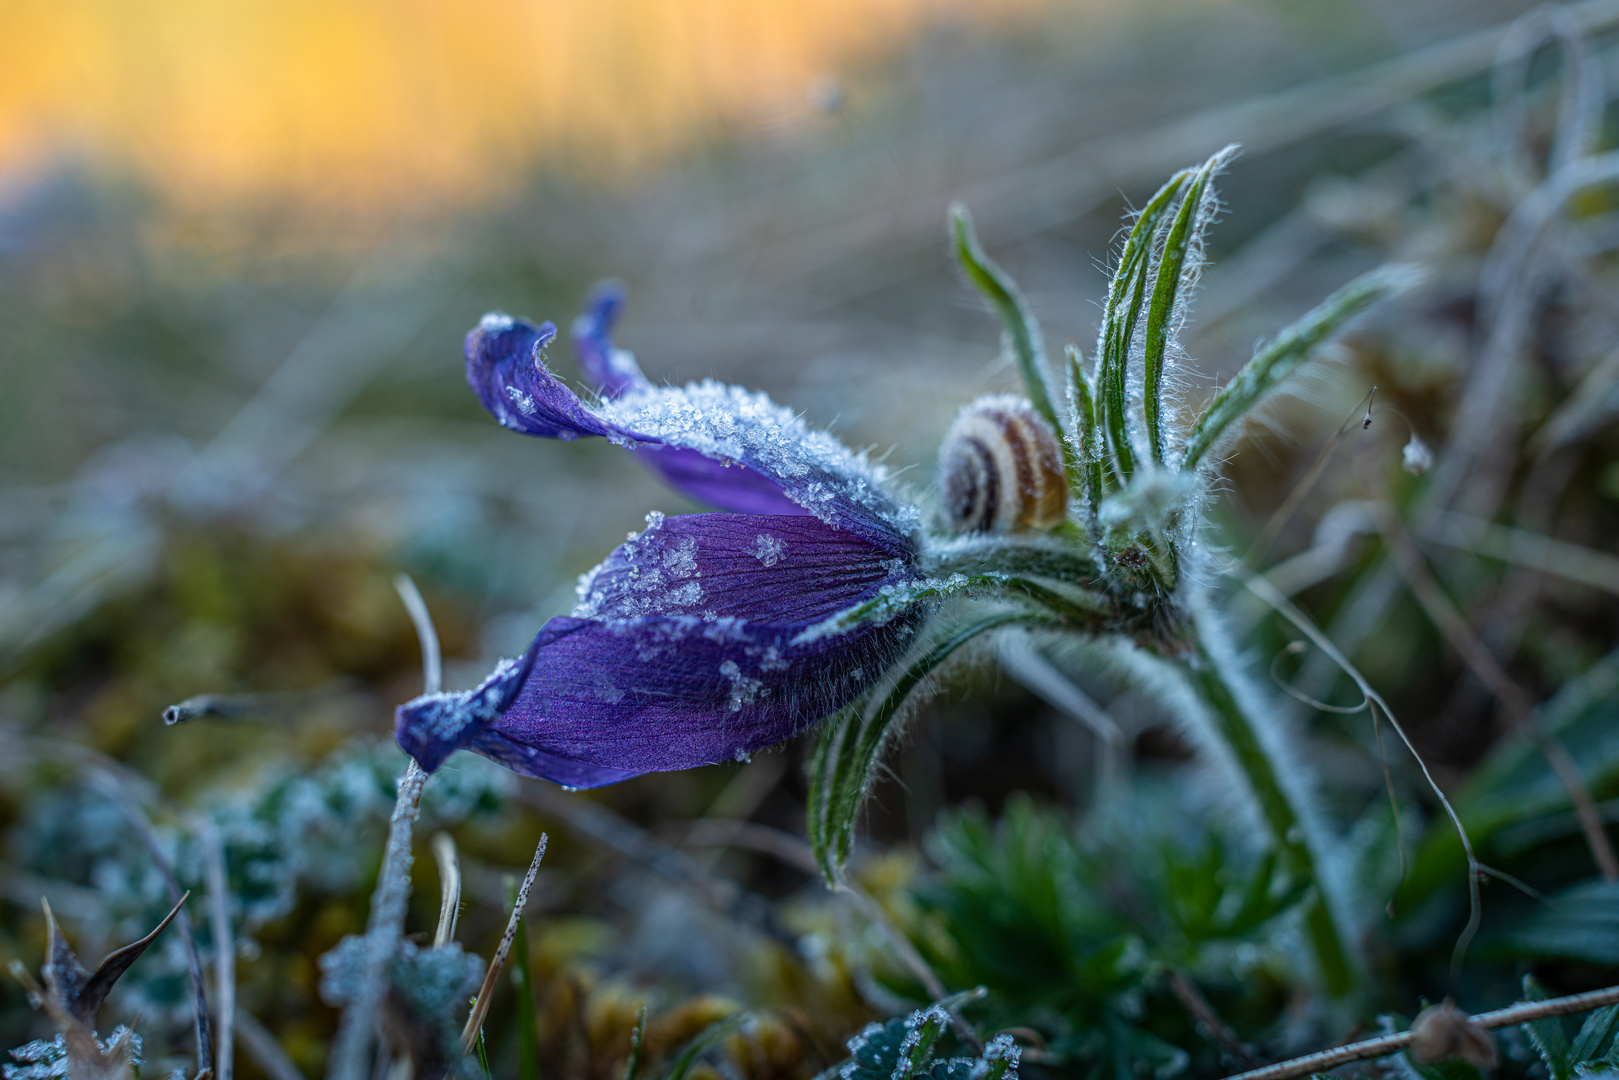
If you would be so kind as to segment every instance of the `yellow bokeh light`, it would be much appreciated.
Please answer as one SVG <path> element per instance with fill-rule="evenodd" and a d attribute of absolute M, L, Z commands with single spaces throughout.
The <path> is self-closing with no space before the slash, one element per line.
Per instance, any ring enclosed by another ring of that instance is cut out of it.
<path fill-rule="evenodd" d="M 878 54 L 934 17 L 994 18 L 1035 0 L 141 0 L 5 0 L 0 6 L 0 172 L 23 172 L 66 156 L 133 171 L 187 200 L 296 197 L 325 203 L 386 206 L 478 197 L 505 189 L 540 160 L 586 175 L 626 174 L 718 125 L 777 120 L 808 112 L 808 90 L 818 76 Z"/>

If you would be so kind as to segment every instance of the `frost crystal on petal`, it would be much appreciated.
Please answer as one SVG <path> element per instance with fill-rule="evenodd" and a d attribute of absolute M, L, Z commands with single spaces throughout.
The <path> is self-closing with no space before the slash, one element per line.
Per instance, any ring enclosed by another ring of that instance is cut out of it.
<path fill-rule="evenodd" d="M 692 449 L 714 459 L 748 465 L 776 481 L 791 500 L 829 524 L 841 525 L 848 504 L 876 517 L 904 535 L 913 530 L 919 517 L 915 508 L 899 508 L 881 491 L 888 478 L 887 470 L 846 447 L 828 433 L 811 429 L 802 419 L 762 394 L 708 380 L 681 388 L 646 387 L 600 404 L 601 419 L 624 432 L 622 442 L 648 441 Z"/>
<path fill-rule="evenodd" d="M 751 552 L 765 568 L 773 567 L 786 553 L 787 545 L 779 539 L 768 534 L 761 533 L 755 539 Z"/>
<path fill-rule="evenodd" d="M 492 673 L 477 687 L 469 691 L 440 693 L 420 696 L 405 705 L 419 718 L 419 729 L 437 740 L 453 741 L 471 724 L 490 721 L 498 715 L 515 683 L 522 677 L 520 660 L 502 658 Z"/>

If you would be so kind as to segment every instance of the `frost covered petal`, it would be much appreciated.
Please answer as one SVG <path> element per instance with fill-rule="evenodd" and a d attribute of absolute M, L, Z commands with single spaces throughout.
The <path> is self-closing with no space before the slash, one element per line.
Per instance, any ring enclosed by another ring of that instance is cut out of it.
<path fill-rule="evenodd" d="M 576 611 L 547 623 L 521 661 L 508 662 L 480 687 L 466 694 L 423 697 L 399 709 L 399 743 L 429 770 L 456 748 L 471 748 L 518 771 L 575 787 L 597 786 L 635 775 L 730 760 L 784 740 L 842 706 L 875 681 L 912 638 L 922 617 L 921 604 L 883 621 L 856 622 L 842 632 L 806 638 L 803 630 L 892 586 L 918 580 L 908 548 L 881 545 L 808 516 L 713 514 L 668 518 L 653 514 L 648 526 L 581 579 Z"/>
<path fill-rule="evenodd" d="M 502 315 L 490 315 L 466 338 L 467 377 L 486 407 L 506 426 L 530 435 L 565 439 L 602 435 L 634 451 L 676 489 L 710 505 L 742 513 L 807 514 L 870 538 L 906 536 L 917 527 L 917 509 L 900 506 L 883 490 L 888 473 L 824 432 L 817 431 L 764 395 L 709 380 L 679 388 L 653 386 L 641 374 L 632 357 L 611 345 L 610 328 L 619 303 L 613 294 L 601 294 L 575 325 L 574 338 L 587 374 L 602 392 L 598 405 L 589 407 L 545 366 L 542 350 L 555 334 L 549 323 L 537 328 Z"/>

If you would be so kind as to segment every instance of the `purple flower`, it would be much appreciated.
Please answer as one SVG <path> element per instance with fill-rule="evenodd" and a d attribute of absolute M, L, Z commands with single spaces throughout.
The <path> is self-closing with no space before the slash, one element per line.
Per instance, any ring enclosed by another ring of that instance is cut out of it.
<path fill-rule="evenodd" d="M 883 673 L 915 636 L 924 611 L 903 597 L 923 577 L 915 568 L 917 510 L 897 504 L 884 489 L 885 472 L 760 394 L 706 380 L 680 388 L 654 386 L 609 335 L 620 301 L 616 292 L 600 292 L 574 327 L 575 349 L 600 398 L 590 406 L 548 369 L 542 354 L 556 330 L 490 314 L 466 341 L 467 378 L 487 409 L 507 428 L 546 438 L 605 437 L 631 451 L 676 490 L 724 512 L 672 517 L 650 513 L 647 525 L 582 578 L 573 614 L 548 621 L 521 659 L 504 662 L 472 691 L 421 697 L 397 710 L 398 744 L 430 772 L 457 749 L 473 749 L 517 771 L 582 789 L 642 774 L 730 760 L 782 741 L 851 701 Z"/>

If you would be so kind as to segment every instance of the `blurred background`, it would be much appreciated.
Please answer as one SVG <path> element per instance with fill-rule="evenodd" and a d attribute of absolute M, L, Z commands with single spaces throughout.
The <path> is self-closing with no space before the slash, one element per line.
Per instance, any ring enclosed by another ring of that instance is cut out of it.
<path fill-rule="evenodd" d="M 1238 141 L 1186 342 L 1188 402 L 1198 404 L 1272 334 L 1355 274 L 1390 258 L 1427 266 L 1428 286 L 1364 322 L 1238 449 L 1213 538 L 1262 568 L 1323 547 L 1316 523 L 1345 499 L 1413 497 L 1400 452 L 1412 435 L 1443 448 L 1480 342 L 1474 293 L 1498 229 L 1538 180 L 1568 108 L 1571 55 L 1505 31 L 1530 5 L 1504 0 L 798 0 L 322 0 L 0 1 L 0 741 L 0 952 L 39 968 L 45 894 L 86 961 L 150 928 L 166 894 L 90 769 L 127 769 L 182 876 L 202 873 L 185 824 L 204 814 L 224 831 L 239 908 L 241 1000 L 307 1075 L 318 1075 L 336 1014 L 320 1002 L 317 957 L 362 924 L 397 769 L 391 710 L 420 687 L 418 643 L 392 580 L 408 572 L 425 593 L 446 649 L 446 686 L 466 687 L 572 603 L 574 582 L 652 511 L 694 511 L 607 444 L 524 440 L 496 426 L 464 385 L 460 339 L 490 309 L 566 327 L 596 280 L 617 277 L 629 293 L 619 337 L 654 381 L 717 378 L 757 388 L 887 461 L 926 500 L 937 440 L 965 400 L 1017 386 L 994 320 L 947 257 L 945 205 L 964 200 L 988 249 L 1022 284 L 1052 343 L 1091 346 L 1119 223 L 1174 171 Z M 744 819 L 801 837 L 804 747 L 794 744 L 748 763 L 639 779 L 577 801 L 613 815 L 597 820 L 477 760 L 457 761 L 427 807 L 410 930 L 430 931 L 436 907 L 427 835 L 451 830 L 468 880 L 462 939 L 486 952 L 504 919 L 504 874 L 523 867 L 542 827 L 554 840 L 531 915 L 551 1075 L 615 1075 L 636 1003 L 649 1000 L 671 1047 L 740 1001 L 779 1019 L 730 1076 L 809 1076 L 839 1059 L 847 1035 L 917 996 L 876 934 L 790 861 L 695 844 L 694 819 Z M 1432 547 L 1451 595 L 1537 702 L 1589 671 L 1614 645 L 1615 470 L 1611 205 L 1592 194 L 1557 257 L 1565 271 L 1531 322 L 1506 408 L 1485 418 L 1503 494 L 1477 513 L 1596 556 L 1583 585 L 1524 573 L 1472 541 Z M 953 935 L 938 855 L 971 832 L 933 833 L 942 807 L 1025 821 L 1095 808 L 1100 752 L 1091 732 L 986 662 L 915 719 L 870 812 L 862 880 L 964 988 L 1001 978 Z M 1467 784 L 1510 723 L 1414 600 L 1388 589 L 1385 603 L 1339 638 L 1405 719 L 1444 784 Z M 1086 1075 L 1103 1015 L 1131 994 L 1163 1049 L 1139 1052 L 1157 1076 L 1220 1071 L 1237 1059 L 1198 1029 L 1145 975 L 1000 1019 L 1034 1031 L 1056 1075 Z M 1125 731 L 1137 816 L 1172 837 L 1220 815 L 1171 719 L 1101 666 L 1079 664 L 1074 678 Z M 1455 852 L 1434 848 L 1428 882 L 1381 939 L 1382 1009 L 1444 996 L 1450 945 L 1466 915 Z M 1391 819 L 1367 720 L 1300 709 L 1330 809 L 1392 890 Z M 1298 1005 L 1285 933 L 1216 978 L 1211 993 L 1247 1039 L 1280 1052 L 1337 1023 Z M 1540 908 L 1503 893 L 1473 990 L 1511 996 L 1528 967 L 1577 990 L 1611 975 L 1619 946 L 1525 945 Z M 167 938 L 112 1000 L 166 1069 L 186 1055 L 184 957 Z M 1551 798 L 1510 846 L 1497 860 L 1549 892 L 1592 876 L 1568 807 Z M 1604 148 L 1619 6 L 1588 0 L 1557 15 Z M 1350 527 L 1325 572 L 1292 562 L 1300 602 L 1330 625 L 1384 561 Z M 1576 715 L 1598 797 L 1619 795 L 1612 687 Z M 197 694 L 258 694 L 243 715 L 164 728 L 163 708 Z M 48 1034 L 16 985 L 0 990 L 0 1045 Z M 1311 466 L 1375 383 L 1379 413 L 1316 475 Z M 1287 643 L 1279 626 L 1238 605 L 1261 669 Z M 685 848 L 702 881 L 649 866 L 642 842 Z M 1305 669 L 1313 694 L 1343 701 L 1349 685 Z M 1430 807 L 1413 794 L 1406 841 L 1420 841 Z M 1401 794 L 1417 790 L 1404 760 L 1392 764 Z M 243 1075 L 276 1074 L 244 1053 Z M 565 340 L 549 355 L 571 376 Z"/>

